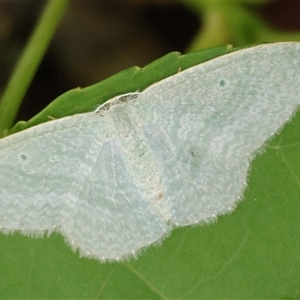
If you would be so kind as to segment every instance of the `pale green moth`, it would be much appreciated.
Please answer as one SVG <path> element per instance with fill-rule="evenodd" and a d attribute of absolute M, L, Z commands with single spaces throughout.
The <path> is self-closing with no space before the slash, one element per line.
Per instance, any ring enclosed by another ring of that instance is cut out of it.
<path fill-rule="evenodd" d="M 137 251 L 166 237 L 174 226 L 182 226 L 199 223 L 208 223 L 221 215 L 232 211 L 243 194 L 245 188 L 249 164 L 263 144 L 290 120 L 300 104 L 300 43 L 289 42 L 256 46 L 231 53 L 190 68 L 154 84 L 141 92 L 114 98 L 94 112 L 80 114 L 51 121 L 12 135 L 0 140 L 0 230 L 5 233 L 20 232 L 27 235 L 42 236 L 46 232 L 59 231 L 74 250 L 78 249 L 82 256 L 92 257 L 103 261 L 124 259 L 135 255 Z"/>

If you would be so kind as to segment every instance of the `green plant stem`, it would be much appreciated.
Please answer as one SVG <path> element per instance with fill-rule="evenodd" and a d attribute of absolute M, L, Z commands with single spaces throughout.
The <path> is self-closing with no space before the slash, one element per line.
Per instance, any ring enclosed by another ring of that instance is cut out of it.
<path fill-rule="evenodd" d="M 5 131 L 11 127 L 17 114 L 23 98 L 28 89 L 28 88 L 45 53 L 59 23 L 67 7 L 69 0 L 55 1 L 50 0 L 47 4 L 40 18 L 34 31 L 25 48 L 5 89 L 0 104 L 0 137 L 4 135 Z"/>

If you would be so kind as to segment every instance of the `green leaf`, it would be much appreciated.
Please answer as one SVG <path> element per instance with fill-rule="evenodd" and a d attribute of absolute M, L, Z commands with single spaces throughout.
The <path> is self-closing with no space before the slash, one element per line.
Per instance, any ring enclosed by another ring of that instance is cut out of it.
<path fill-rule="evenodd" d="M 108 299 L 172 299 L 176 298 L 189 299 L 257 299 L 261 298 L 280 299 L 295 299 L 300 297 L 299 283 L 300 279 L 300 258 L 299 254 L 300 244 L 299 234 L 300 228 L 300 157 L 299 153 L 300 141 L 300 112 L 266 147 L 264 153 L 256 157 L 252 166 L 244 199 L 232 214 L 220 217 L 217 222 L 208 226 L 189 226 L 175 229 L 170 236 L 161 245 L 148 248 L 136 259 L 119 263 L 101 263 L 96 260 L 81 258 L 65 244 L 61 235 L 53 234 L 49 237 L 33 239 L 16 234 L 6 236 L 0 234 L 0 298 L 61 299 Z M 124 77 L 121 86 L 113 95 L 109 87 L 105 88 L 99 84 L 82 90 L 86 95 L 90 90 L 98 102 L 88 103 L 78 91 L 79 105 L 67 105 L 68 93 L 76 93 L 71 91 L 58 98 L 63 104 L 57 105 L 75 113 L 92 109 L 104 99 L 97 94 L 102 93 L 109 98 L 117 94 L 141 89 L 134 85 L 134 76 L 141 76 L 139 71 L 134 72 L 129 69 L 127 74 L 136 74 Z M 47 119 L 48 115 L 61 118 L 64 114 L 58 108 L 45 113 L 27 126 L 32 126 Z M 158 71 L 156 82 L 163 75 Z M 125 89 L 128 83 L 132 84 L 131 88 Z M 99 86 L 98 93 L 92 89 Z M 176 64 L 174 73 L 179 68 Z"/>
<path fill-rule="evenodd" d="M 153 62 L 143 68 L 136 67 L 132 67 L 121 72 L 101 82 L 85 88 L 77 88 L 69 91 L 63 94 L 56 99 L 43 110 L 27 122 L 21 121 L 16 124 L 9 132 L 9 134 L 15 133 L 41 123 L 48 121 L 52 118 L 59 118 L 79 113 L 89 112 L 94 110 L 101 104 L 115 96 L 126 93 L 140 91 L 152 84 L 176 73 L 180 71 L 230 52 L 234 51 L 230 45 L 211 48 L 193 53 L 183 55 L 178 52 L 172 52 Z"/>

